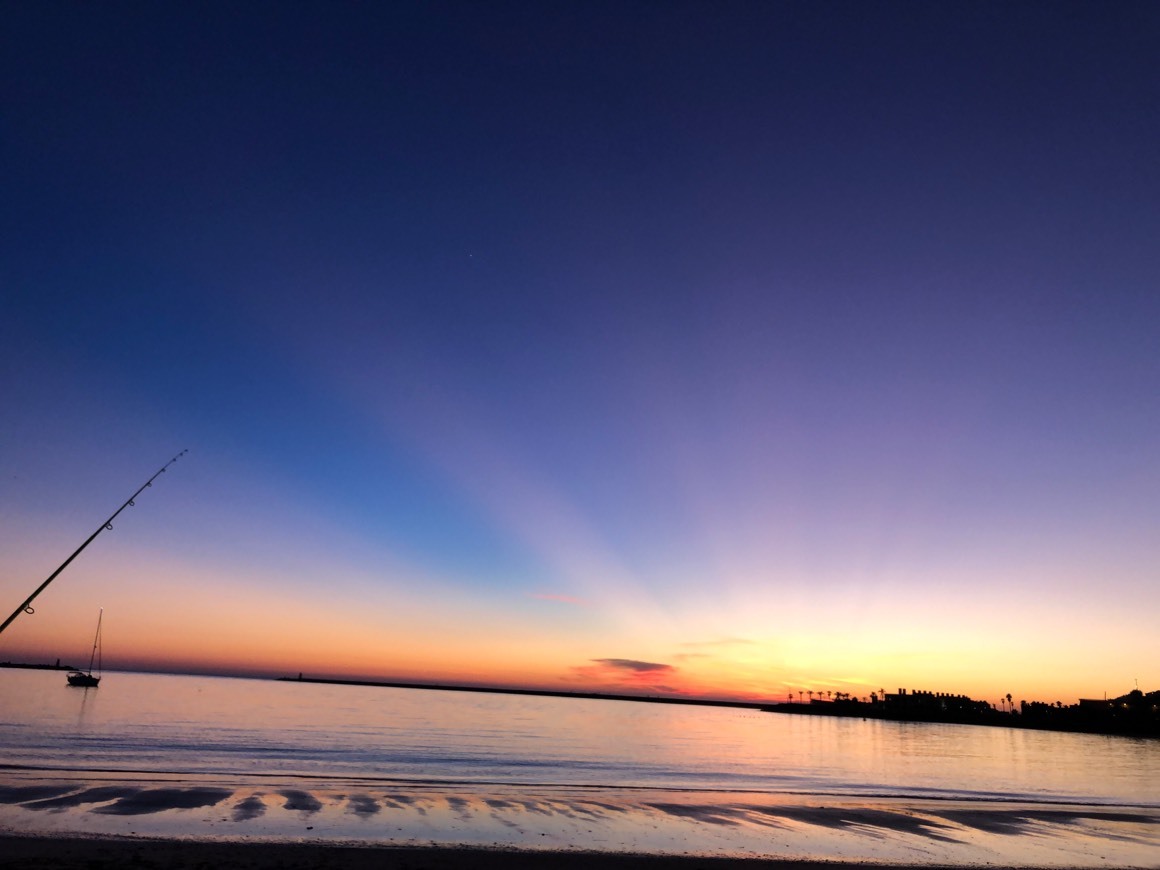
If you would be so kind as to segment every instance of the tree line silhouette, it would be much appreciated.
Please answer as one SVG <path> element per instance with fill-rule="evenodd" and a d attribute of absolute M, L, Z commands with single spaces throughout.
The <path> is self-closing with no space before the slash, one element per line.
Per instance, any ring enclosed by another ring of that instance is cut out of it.
<path fill-rule="evenodd" d="M 762 706 L 763 711 L 813 715 L 872 718 L 902 721 L 942 722 L 1138 736 L 1160 737 L 1160 691 L 1145 693 L 1137 689 L 1114 699 L 1080 699 L 1077 704 L 1065 705 L 1061 702 L 1020 701 L 1017 709 L 1010 692 L 1001 698 L 997 707 L 988 702 L 950 693 L 900 689 L 893 694 L 881 689 L 862 698 L 845 692 L 805 690 L 790 690 L 786 702 Z"/>

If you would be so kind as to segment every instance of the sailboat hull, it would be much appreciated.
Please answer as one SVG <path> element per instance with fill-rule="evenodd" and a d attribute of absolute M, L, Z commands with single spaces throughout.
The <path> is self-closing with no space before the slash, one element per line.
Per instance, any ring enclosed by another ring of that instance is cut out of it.
<path fill-rule="evenodd" d="M 101 677 L 93 675 L 93 664 L 95 660 L 98 664 L 97 671 L 101 672 L 101 661 L 99 657 L 101 645 L 101 626 L 103 619 L 103 607 L 99 613 L 92 651 L 88 671 L 72 670 L 67 676 L 68 685 L 79 687 L 98 687 Z"/>

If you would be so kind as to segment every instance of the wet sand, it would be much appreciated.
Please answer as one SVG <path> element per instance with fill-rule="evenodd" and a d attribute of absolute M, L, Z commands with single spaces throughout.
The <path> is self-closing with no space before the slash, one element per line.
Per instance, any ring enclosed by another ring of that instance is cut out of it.
<path fill-rule="evenodd" d="M 489 785 L 366 780 L 347 781 L 245 777 L 228 782 L 215 778 L 103 775 L 10 769 L 0 785 L 0 868 L 200 867 L 307 868 L 613 867 L 682 868 L 857 866 L 896 867 L 1160 867 L 1160 807 L 1115 807 L 1095 805 L 858 797 L 630 788 Z"/>

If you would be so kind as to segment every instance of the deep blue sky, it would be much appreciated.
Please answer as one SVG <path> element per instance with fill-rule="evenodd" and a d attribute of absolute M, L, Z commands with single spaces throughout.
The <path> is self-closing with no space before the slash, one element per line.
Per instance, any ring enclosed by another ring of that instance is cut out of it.
<path fill-rule="evenodd" d="M 846 616 L 900 610 L 923 625 L 979 590 L 1007 611 L 1067 593 L 1049 633 L 1094 618 L 1101 633 L 1133 634 L 1109 600 L 1154 600 L 1157 547 L 1160 209 L 1160 7 L 1153 3 L 7 3 L 0 7 L 0 348 L 6 515 L 37 526 L 70 502 L 78 528 L 60 521 L 62 542 L 179 448 L 191 447 L 206 489 L 163 494 L 189 510 L 150 543 L 177 558 L 220 549 L 214 566 L 261 562 L 321 517 L 368 549 L 358 564 L 390 590 L 400 561 L 501 612 L 523 612 L 503 596 L 551 595 L 585 602 L 592 660 L 666 656 L 662 642 L 630 650 L 625 627 L 657 626 L 666 643 L 715 643 L 738 612 L 777 635 L 782 605 Z M 858 670 L 856 650 L 844 664 L 773 652 L 770 665 L 797 682 L 839 680 Z M 319 536 L 319 561 L 345 565 L 350 542 Z M 306 596 L 317 581 L 305 570 L 285 586 Z M 1159 651 L 1133 639 L 1123 657 Z M 6 598 L 28 583 L 5 577 Z"/>

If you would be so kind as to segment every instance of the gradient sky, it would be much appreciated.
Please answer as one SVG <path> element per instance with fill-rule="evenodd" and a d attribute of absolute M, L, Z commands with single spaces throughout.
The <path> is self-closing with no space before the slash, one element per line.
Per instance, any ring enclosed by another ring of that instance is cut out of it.
<path fill-rule="evenodd" d="M 98 606 L 105 608 L 107 665 L 260 674 L 299 673 L 740 697 L 905 687 L 1062 701 L 1160 686 L 1160 408 L 1160 5 L 1153 3 L 534 2 L 6 3 L 0 6 L 0 596 L 5 616 L 158 467 L 183 448 L 191 450 L 0 637 L 0 659 L 85 659 Z"/>

